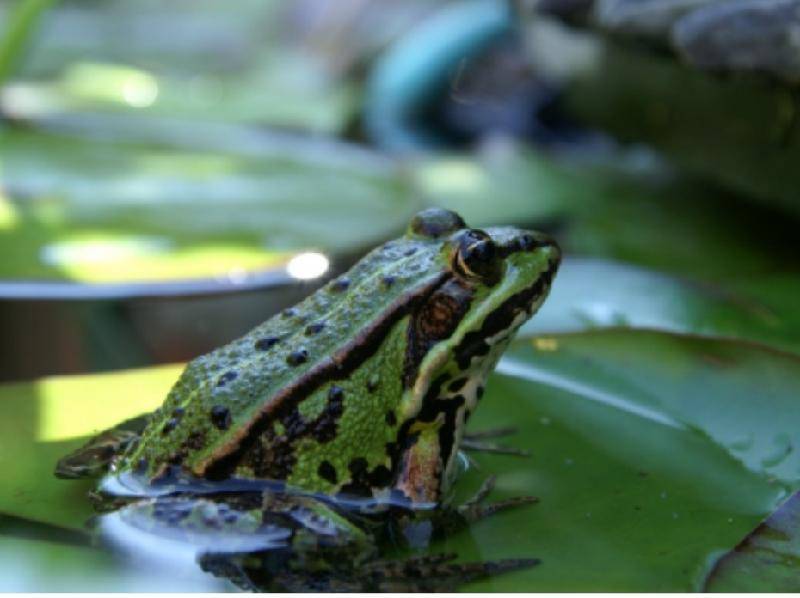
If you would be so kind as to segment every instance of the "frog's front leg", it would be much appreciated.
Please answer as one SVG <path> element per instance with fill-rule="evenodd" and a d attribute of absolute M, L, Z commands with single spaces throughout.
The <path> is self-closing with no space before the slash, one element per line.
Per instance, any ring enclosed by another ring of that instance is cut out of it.
<path fill-rule="evenodd" d="M 448 472 L 441 453 L 440 437 L 436 426 L 430 426 L 420 431 L 416 440 L 405 452 L 396 488 L 415 505 L 439 505 L 438 509 L 431 511 L 433 521 L 440 520 L 446 530 L 451 530 L 459 520 L 461 526 L 468 524 L 505 509 L 537 502 L 537 498 L 529 496 L 518 497 L 484 505 L 485 500 L 494 488 L 496 480 L 495 476 L 488 477 L 476 494 L 462 505 L 454 508 L 441 505 L 442 491 L 449 485 Z"/>
<path fill-rule="evenodd" d="M 103 431 L 90 439 L 82 446 L 59 460 L 55 466 L 55 476 L 64 479 L 73 479 L 93 477 L 99 477 L 108 470 L 112 462 L 134 443 L 138 440 L 147 423 L 148 415 L 142 415 L 127 420 L 108 430 Z"/>
<path fill-rule="evenodd" d="M 442 452 L 438 427 L 430 426 L 419 431 L 415 441 L 404 453 L 399 477 L 395 488 L 411 501 L 410 509 L 401 511 L 392 523 L 392 535 L 403 537 L 408 545 L 414 548 L 425 548 L 433 536 L 452 533 L 478 520 L 504 509 L 537 502 L 535 497 L 519 497 L 488 504 L 483 503 L 494 487 L 495 477 L 489 477 L 474 496 L 462 505 L 455 507 L 441 504 L 442 493 L 447 484 L 447 469 Z M 471 580 L 538 564 L 538 559 L 504 559 L 493 561 L 466 563 L 454 563 L 451 555 L 430 555 L 399 561 L 388 561 L 369 564 L 383 580 L 381 587 L 392 589 L 402 588 L 406 591 L 441 591 Z"/>

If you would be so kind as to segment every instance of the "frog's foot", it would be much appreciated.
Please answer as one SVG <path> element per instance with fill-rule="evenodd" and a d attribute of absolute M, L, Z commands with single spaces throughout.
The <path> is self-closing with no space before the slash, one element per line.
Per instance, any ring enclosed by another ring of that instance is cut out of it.
<path fill-rule="evenodd" d="M 346 592 L 433 592 L 453 591 L 462 584 L 482 578 L 537 565 L 540 561 L 536 559 L 504 559 L 495 561 L 464 563 L 454 563 L 457 554 L 436 554 L 397 560 L 380 560 L 365 564 L 357 571 L 340 572 L 312 575 L 297 573 L 283 573 L 275 577 L 276 586 L 285 591 Z"/>
<path fill-rule="evenodd" d="M 513 427 L 503 427 L 474 432 L 469 432 L 465 433 L 461 443 L 462 448 L 469 451 L 484 452 L 498 454 L 521 456 L 526 457 L 530 456 L 529 451 L 490 442 L 486 440 L 507 436 L 515 433 L 517 429 Z"/>
<path fill-rule="evenodd" d="M 240 589 L 247 592 L 257 593 L 265 590 L 254 583 L 242 565 L 243 556 L 239 555 L 233 555 L 210 553 L 204 553 L 198 555 L 197 561 L 202 570 L 222 579 L 226 579 L 235 586 Z"/>
<path fill-rule="evenodd" d="M 455 508 L 455 512 L 467 523 L 471 523 L 492 515 L 500 511 L 523 505 L 537 503 L 539 498 L 531 496 L 525 496 L 515 497 L 508 499 L 487 504 L 482 504 L 494 488 L 496 481 L 496 476 L 491 475 L 484 482 L 472 498 Z"/>
<path fill-rule="evenodd" d="M 462 584 L 482 578 L 529 567 L 539 564 L 539 559 L 503 559 L 495 561 L 460 563 L 451 562 L 458 556 L 454 552 L 408 558 L 404 560 L 388 561 L 377 561 L 367 566 L 364 572 L 372 581 L 374 589 L 380 591 L 413 592 L 433 592 L 452 591 Z"/>
<path fill-rule="evenodd" d="M 59 460 L 55 469 L 55 476 L 64 479 L 75 479 L 89 477 L 99 477 L 107 471 L 112 461 L 133 443 L 139 439 L 141 432 L 146 424 L 146 415 L 127 420 L 111 429 L 105 431 L 92 438 L 84 445 Z"/>

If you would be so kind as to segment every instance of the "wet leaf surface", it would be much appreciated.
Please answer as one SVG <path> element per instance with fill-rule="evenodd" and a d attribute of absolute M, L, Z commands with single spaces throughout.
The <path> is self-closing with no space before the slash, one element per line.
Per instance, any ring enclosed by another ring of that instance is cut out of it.
<path fill-rule="evenodd" d="M 738 338 L 798 353 L 800 349 L 800 320 L 790 304 L 800 292 L 800 279 L 788 276 L 752 278 L 746 286 L 742 281 L 737 284 L 699 282 L 690 278 L 675 277 L 627 264 L 602 259 L 570 258 L 563 261 L 549 298 L 538 314 L 523 327 L 521 335 L 568 332 L 618 327 L 653 329 L 712 337 Z"/>
<path fill-rule="evenodd" d="M 800 457 L 793 448 L 800 442 L 800 413 L 795 400 L 800 381 L 799 358 L 749 343 L 647 331 L 605 330 L 519 339 L 502 362 L 471 425 L 473 431 L 512 424 L 519 430 L 508 442 L 533 453 L 531 458 L 476 454 L 476 464 L 457 484 L 458 500 L 468 496 L 490 472 L 499 475 L 495 500 L 518 495 L 538 495 L 540 503 L 494 516 L 434 546 L 432 550 L 456 550 L 464 561 L 524 556 L 542 558 L 542 565 L 468 586 L 476 590 L 560 590 L 675 591 L 699 589 L 716 558 L 738 544 L 800 484 Z M 8 481 L 0 490 L 0 510 L 17 517 L 79 530 L 92 511 L 83 495 L 92 485 L 53 479 L 51 470 L 58 457 L 81 444 L 89 433 L 158 405 L 180 368 L 171 366 L 104 375 L 46 380 L 37 384 L 3 386 L 0 397 L 11 416 L 3 421 L 0 456 Z"/>
<path fill-rule="evenodd" d="M 704 592 L 800 592 L 800 494 L 796 493 L 783 504 L 729 553 L 722 556 L 708 576 L 703 587 Z"/>

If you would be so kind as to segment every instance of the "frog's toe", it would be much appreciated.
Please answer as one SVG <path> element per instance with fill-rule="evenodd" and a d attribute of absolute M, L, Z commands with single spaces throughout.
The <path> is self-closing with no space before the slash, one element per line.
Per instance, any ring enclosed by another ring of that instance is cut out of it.
<path fill-rule="evenodd" d="M 503 437 L 515 434 L 519 430 L 514 426 L 503 426 L 505 427 L 490 428 L 485 430 L 475 431 L 468 431 L 464 433 L 464 439 L 473 440 L 483 440 L 489 438 L 494 438 Z"/>
<path fill-rule="evenodd" d="M 465 520 L 469 523 L 479 520 L 492 515 L 500 511 L 524 505 L 537 503 L 539 499 L 533 496 L 525 496 L 515 497 L 487 504 L 482 504 L 494 488 L 496 481 L 496 476 L 492 475 L 487 478 L 473 497 L 468 500 L 456 508 L 457 513 Z"/>
<path fill-rule="evenodd" d="M 371 578 L 373 582 L 370 590 L 405 592 L 435 592 L 452 591 L 464 583 L 516 570 L 532 567 L 540 563 L 540 559 L 504 559 L 492 561 L 465 563 L 452 563 L 456 556 L 453 552 L 412 558 L 396 561 L 384 561 L 373 563 L 365 572 L 367 578 Z"/>
<path fill-rule="evenodd" d="M 486 441 L 489 439 L 499 438 L 511 435 L 517 432 L 517 428 L 509 426 L 465 433 L 461 443 L 461 448 L 467 451 L 482 452 L 488 453 L 528 457 L 531 453 L 527 450 Z"/>

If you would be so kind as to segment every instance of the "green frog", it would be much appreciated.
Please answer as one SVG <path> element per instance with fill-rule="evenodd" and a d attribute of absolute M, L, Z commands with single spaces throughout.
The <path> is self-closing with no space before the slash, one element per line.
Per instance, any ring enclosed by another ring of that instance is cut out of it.
<path fill-rule="evenodd" d="M 526 497 L 485 505 L 493 480 L 491 476 L 475 498 L 460 506 L 449 506 L 450 491 L 462 464 L 460 448 L 497 448 L 465 435 L 465 425 L 483 397 L 485 381 L 520 325 L 533 315 L 545 299 L 561 259 L 557 245 L 545 235 L 509 227 L 472 229 L 455 212 L 430 208 L 414 216 L 404 236 L 378 247 L 341 275 L 292 308 L 286 309 L 240 338 L 190 362 L 158 410 L 103 433 L 58 463 L 56 475 L 69 478 L 106 474 L 97 494 L 131 526 L 208 545 L 200 560 L 204 568 L 247 586 L 270 589 L 379 590 L 441 590 L 474 578 L 535 564 L 535 559 L 513 559 L 481 563 L 454 563 L 451 555 L 418 556 L 399 561 L 383 560 L 378 548 L 386 537 L 423 547 L 433 534 L 446 532 L 504 508 L 533 501 Z"/>

